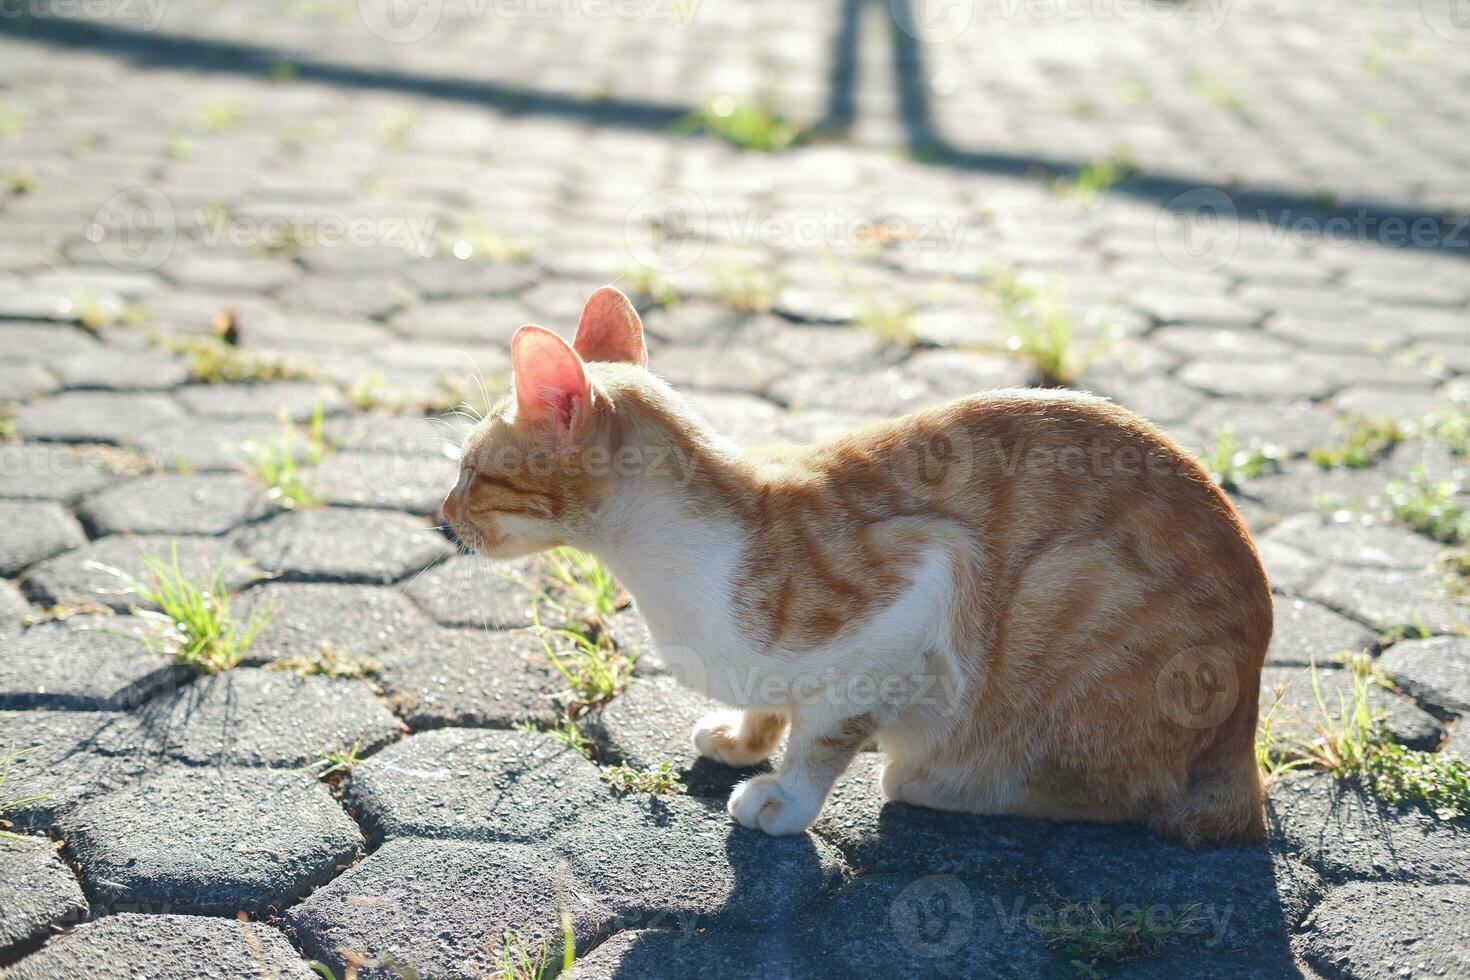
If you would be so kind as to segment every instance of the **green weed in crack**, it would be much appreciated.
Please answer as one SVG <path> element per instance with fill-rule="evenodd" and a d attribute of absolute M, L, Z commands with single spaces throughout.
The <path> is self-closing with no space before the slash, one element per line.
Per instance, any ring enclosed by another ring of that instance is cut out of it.
<path fill-rule="evenodd" d="M 1160 954 L 1168 944 L 1178 936 L 1197 934 L 1203 928 L 1202 905 L 1196 904 L 1159 914 L 1155 908 L 1112 904 L 1102 900 L 1062 903 L 1054 922 L 1046 930 L 1046 944 L 1065 950 L 1076 977 L 1096 980 L 1104 976 L 1101 970 L 1139 957 Z"/>
<path fill-rule="evenodd" d="M 1233 426 L 1227 424 L 1217 434 L 1212 446 L 1197 458 L 1211 478 L 1224 489 L 1238 489 L 1242 481 L 1280 470 L 1285 453 L 1280 447 L 1253 439 L 1247 446 L 1242 444 Z"/>
<path fill-rule="evenodd" d="M 376 676 L 382 665 L 372 658 L 355 658 L 327 641 L 322 641 L 319 653 L 311 656 L 287 658 L 272 661 L 269 666 L 272 670 L 289 671 L 303 677 L 310 676 L 320 676 L 345 679 L 360 679 Z"/>
<path fill-rule="evenodd" d="M 335 746 L 323 748 L 308 746 L 317 760 L 302 767 L 305 771 L 313 773 L 317 778 L 329 783 L 337 782 L 361 762 L 361 744 L 356 742 L 349 746 Z"/>
<path fill-rule="evenodd" d="M 550 588 L 546 601 L 568 621 L 583 621 L 594 624 L 601 623 L 615 615 L 629 600 L 617 585 L 610 571 L 594 556 L 566 547 L 549 551 L 542 565 Z"/>
<path fill-rule="evenodd" d="M 1256 755 L 1263 769 L 1272 777 L 1294 770 L 1316 768 L 1327 772 L 1338 779 L 1355 783 L 1389 805 L 1420 808 L 1443 820 L 1460 820 L 1470 815 L 1470 764 L 1456 754 L 1411 750 L 1394 741 L 1388 732 L 1384 713 L 1371 707 L 1370 693 L 1380 682 L 1373 670 L 1354 667 L 1351 661 L 1352 691 L 1340 696 L 1335 711 L 1326 703 L 1315 663 L 1310 672 L 1317 713 L 1282 732 L 1276 729 L 1274 719 L 1280 700 L 1268 712 L 1257 734 Z"/>
<path fill-rule="evenodd" d="M 297 509 L 317 506 L 320 502 L 305 481 L 301 465 L 316 466 L 326 455 L 326 445 L 323 433 L 323 409 L 320 400 L 314 408 L 305 450 L 298 450 L 296 429 L 289 420 L 283 421 L 280 435 L 272 441 L 262 444 L 247 444 L 241 447 L 244 462 L 267 490 L 267 494 L 274 503 L 283 509 Z"/>
<path fill-rule="evenodd" d="M 261 630 L 273 619 L 273 612 L 253 613 L 243 621 L 237 621 L 230 610 L 231 594 L 219 568 L 196 578 L 181 569 L 176 546 L 167 560 L 153 555 L 144 556 L 145 580 L 139 580 L 118 569 L 96 564 L 91 566 L 125 580 L 129 592 L 155 608 L 137 608 L 136 614 L 153 622 L 157 630 L 140 638 L 150 649 L 170 655 L 178 662 L 204 674 L 215 673 L 236 667 Z"/>
<path fill-rule="evenodd" d="M 1084 344 L 1078 336 L 1078 323 L 1055 296 L 1038 290 L 1021 282 L 1012 271 L 1003 270 L 986 276 L 985 284 L 989 300 L 1009 331 L 1004 349 L 1029 361 L 1041 386 L 1060 387 L 1076 382 L 1100 355 L 1106 342 L 1102 337 Z"/>
<path fill-rule="evenodd" d="M 632 793 L 654 795 L 677 795 L 687 791 L 687 786 L 681 782 L 671 762 L 665 761 L 643 768 L 636 768 L 625 764 L 602 766 L 600 772 L 601 778 L 620 793 Z"/>
<path fill-rule="evenodd" d="M 568 719 L 574 720 L 593 708 L 613 698 L 627 686 L 632 674 L 633 660 L 615 646 L 609 633 L 602 631 L 593 636 L 573 629 L 545 627 L 540 622 L 540 611 L 537 607 L 533 612 L 533 632 L 540 643 L 547 659 L 567 683 L 567 689 L 561 693 Z"/>
<path fill-rule="evenodd" d="M 1350 468 L 1365 468 L 1373 465 L 1412 434 L 1403 423 L 1389 419 L 1358 417 L 1350 422 L 1348 431 L 1340 442 L 1334 445 L 1311 448 L 1307 457 L 1324 469 L 1341 467 Z"/>
<path fill-rule="evenodd" d="M 1446 544 L 1455 545 L 1470 542 L 1470 512 L 1458 502 L 1457 496 L 1460 488 L 1455 482 L 1434 480 L 1421 468 L 1416 468 L 1406 480 L 1393 481 L 1387 488 L 1388 503 L 1392 515 L 1412 531 Z"/>
<path fill-rule="evenodd" d="M 807 134 L 807 128 L 784 118 L 769 107 L 765 100 L 743 101 L 727 94 L 708 100 L 695 112 L 683 117 L 675 126 L 677 131 L 685 133 L 702 132 L 717 136 L 744 151 L 766 153 L 788 149 L 799 143 Z"/>

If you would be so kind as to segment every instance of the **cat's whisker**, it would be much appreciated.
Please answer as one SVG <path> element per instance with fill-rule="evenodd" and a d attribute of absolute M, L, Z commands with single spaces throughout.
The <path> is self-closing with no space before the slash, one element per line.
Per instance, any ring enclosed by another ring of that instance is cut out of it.
<path fill-rule="evenodd" d="M 473 378 L 482 398 L 482 404 L 488 409 L 492 406 L 493 402 L 483 381 L 484 373 L 477 361 L 468 351 L 461 349 L 455 352 L 465 358 L 470 364 L 472 371 L 471 377 Z"/>

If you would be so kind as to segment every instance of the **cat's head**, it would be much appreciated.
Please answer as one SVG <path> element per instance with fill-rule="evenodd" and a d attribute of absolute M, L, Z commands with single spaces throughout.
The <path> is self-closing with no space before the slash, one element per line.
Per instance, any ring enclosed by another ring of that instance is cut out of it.
<path fill-rule="evenodd" d="M 617 483 L 637 469 L 640 460 L 628 461 L 628 417 L 633 406 L 625 403 L 620 415 L 617 395 L 646 386 L 662 386 L 646 369 L 647 356 L 641 320 L 628 298 L 612 287 L 598 289 L 585 305 L 573 345 L 540 326 L 521 326 L 511 341 L 512 391 L 481 421 L 465 443 L 458 481 L 441 506 L 445 520 L 463 541 L 493 558 L 512 558 L 559 546 L 588 526 Z"/>

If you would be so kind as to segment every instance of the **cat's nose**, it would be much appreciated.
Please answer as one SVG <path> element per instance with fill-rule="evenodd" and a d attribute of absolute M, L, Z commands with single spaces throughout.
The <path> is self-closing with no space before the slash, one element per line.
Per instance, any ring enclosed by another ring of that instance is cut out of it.
<path fill-rule="evenodd" d="M 445 523 L 455 525 L 460 523 L 460 506 L 457 494 L 457 487 L 449 492 L 441 505 L 441 510 Z"/>

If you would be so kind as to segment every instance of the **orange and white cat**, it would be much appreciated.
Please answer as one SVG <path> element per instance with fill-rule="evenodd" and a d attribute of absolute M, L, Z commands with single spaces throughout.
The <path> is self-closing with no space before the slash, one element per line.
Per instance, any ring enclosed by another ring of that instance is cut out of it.
<path fill-rule="evenodd" d="M 604 287 L 587 302 L 573 346 L 538 326 L 522 327 L 511 342 L 515 392 L 471 434 L 443 514 L 466 542 L 491 557 L 510 558 L 565 544 L 600 556 L 636 601 L 658 649 L 678 674 L 732 709 L 700 720 L 692 736 L 702 755 L 736 766 L 754 765 L 787 741 L 777 769 L 738 785 L 728 807 L 738 823 L 774 834 L 799 833 L 814 822 L 836 778 L 873 739 L 886 756 L 882 787 L 889 799 L 941 809 L 1062 819 L 1140 822 L 1177 841 L 1258 840 L 1264 833 L 1261 783 L 1253 752 L 1260 669 L 1272 632 L 1272 602 L 1259 558 L 1232 505 L 1186 453 L 1144 420 L 1099 398 L 1059 391 L 992 390 L 806 446 L 744 452 L 712 430 L 672 388 L 648 370 L 641 321 L 623 294 Z"/>

